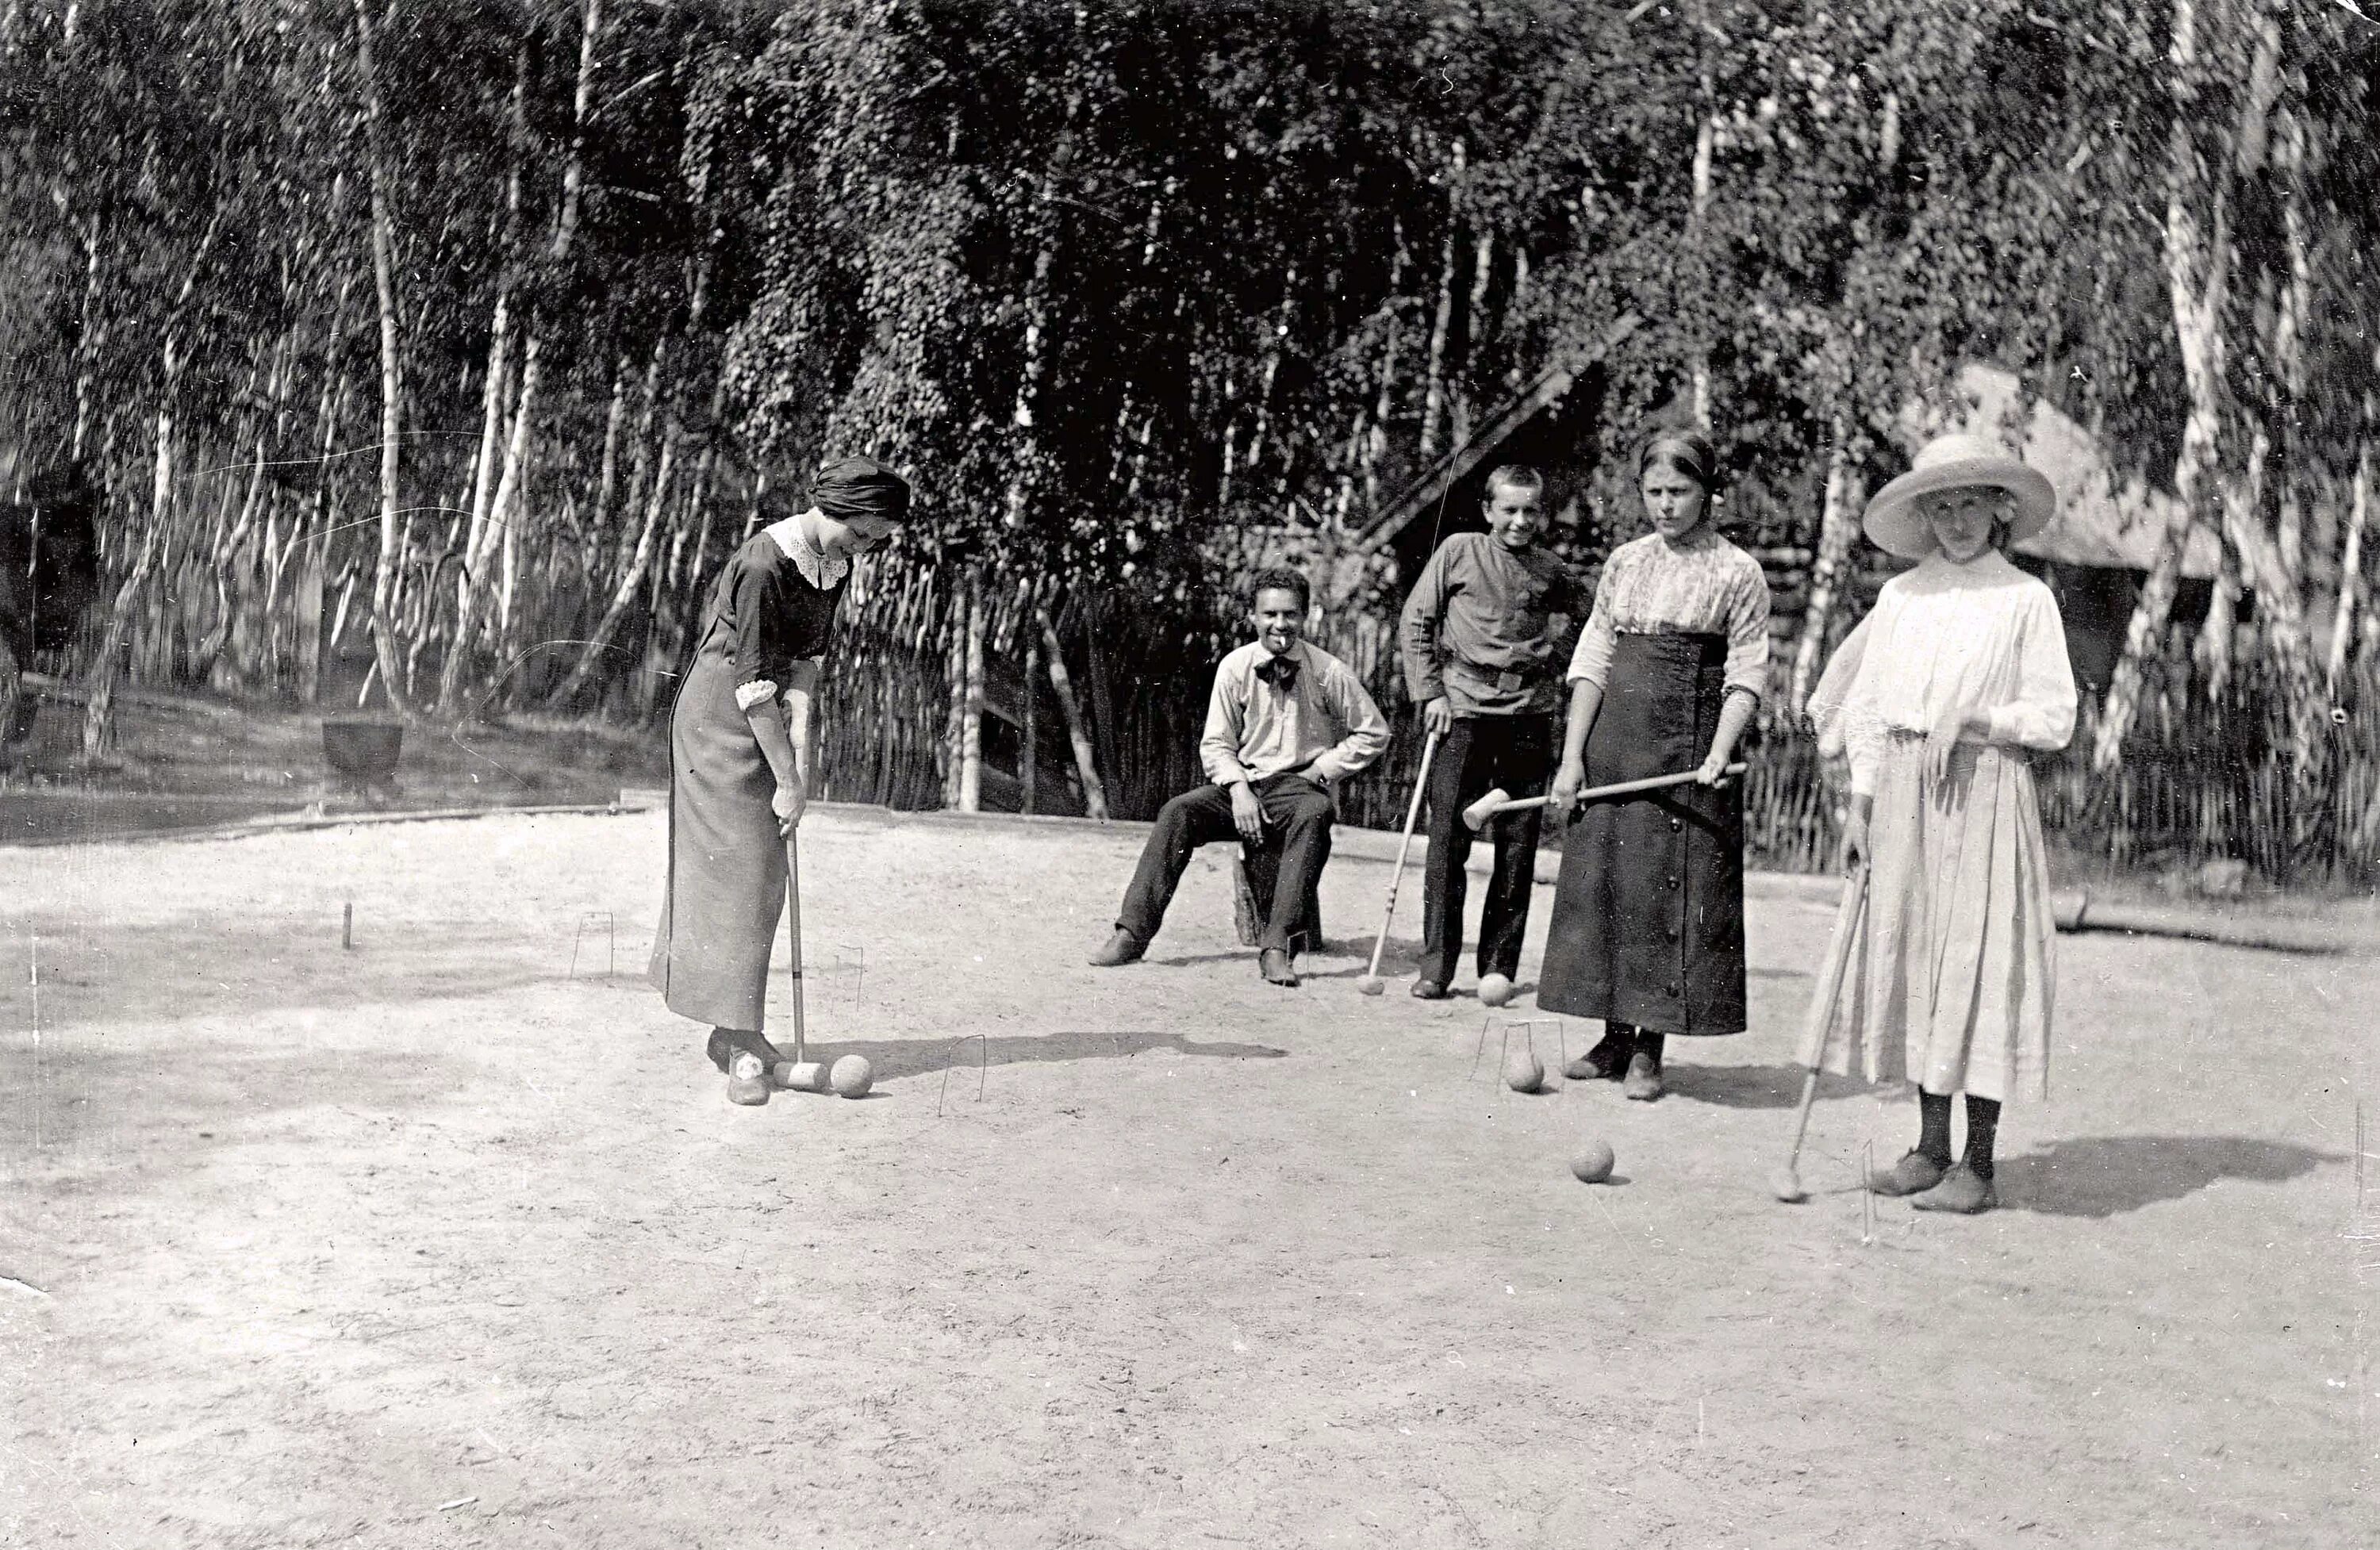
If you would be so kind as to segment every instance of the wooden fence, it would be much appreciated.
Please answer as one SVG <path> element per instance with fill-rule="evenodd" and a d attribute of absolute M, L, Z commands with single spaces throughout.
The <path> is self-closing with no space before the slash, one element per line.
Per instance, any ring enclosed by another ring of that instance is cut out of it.
<path fill-rule="evenodd" d="M 2315 886 L 2366 883 L 2380 876 L 2380 689 L 2367 660 L 2328 716 L 2312 769 L 2292 769 L 2270 688 L 2252 666 L 2240 671 L 2220 696 L 2212 696 L 2181 647 L 2154 673 L 2121 769 L 2102 779 L 2089 769 L 2095 708 L 2088 699 L 2073 745 L 2035 766 L 2046 829 L 2069 852 L 2121 867 L 2240 859 L 2267 879 Z M 1246 637 L 1243 605 L 1219 597 L 1152 600 L 1083 593 L 1063 597 L 1015 580 L 987 583 L 986 650 L 1001 662 L 987 717 L 1007 724 L 1002 766 L 987 754 L 986 806 L 1017 807 L 1023 727 L 1033 728 L 1038 812 L 1084 812 L 1082 787 L 1050 684 L 1039 671 L 1028 697 L 1020 663 L 1036 605 L 1050 608 L 1066 672 L 1077 689 L 1113 817 L 1148 819 L 1168 797 L 1203 780 L 1196 752 L 1215 662 Z M 875 560 L 866 563 L 838 626 L 834 689 L 824 708 L 827 795 L 913 809 L 945 805 L 952 745 L 953 683 L 966 605 L 962 580 Z M 1746 845 L 1753 865 L 1786 870 L 1824 870 L 1836 858 L 1843 790 L 1803 729 L 1765 708 L 1747 745 Z M 1318 631 L 1315 643 L 1348 660 L 1369 686 L 1394 730 L 1389 755 L 1341 790 L 1342 821 L 1384 830 L 1401 827 L 1423 745 L 1396 660 L 1392 618 L 1354 612 Z"/>

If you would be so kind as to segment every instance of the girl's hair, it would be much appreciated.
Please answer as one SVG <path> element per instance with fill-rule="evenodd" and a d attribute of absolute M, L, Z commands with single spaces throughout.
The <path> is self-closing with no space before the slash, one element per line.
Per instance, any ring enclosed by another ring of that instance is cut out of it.
<path fill-rule="evenodd" d="M 1719 480 L 1719 470 L 1715 445 L 1708 436 L 1695 430 L 1660 431 L 1648 440 L 1639 454 L 1637 477 L 1640 483 L 1648 470 L 1657 466 L 1693 478 L 1707 496 L 1716 492 Z"/>

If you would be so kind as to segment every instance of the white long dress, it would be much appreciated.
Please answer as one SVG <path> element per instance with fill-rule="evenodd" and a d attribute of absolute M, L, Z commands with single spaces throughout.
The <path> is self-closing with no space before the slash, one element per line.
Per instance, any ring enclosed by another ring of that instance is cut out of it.
<path fill-rule="evenodd" d="M 1825 748 L 1848 757 L 1854 795 L 1873 796 L 1865 904 L 1848 893 L 1838 926 L 1849 964 L 1831 1011 L 1825 1068 L 1875 1081 L 1915 1080 L 1927 1091 L 1998 1099 L 2046 1097 L 2054 990 L 2055 927 L 2031 757 L 2062 750 L 2073 734 L 2078 702 L 2058 609 L 2047 587 L 1991 550 L 1962 564 L 1935 554 L 1886 585 L 1874 610 L 1838 651 L 1810 704 Z M 1928 733 L 1972 710 L 1987 715 L 1988 733 L 1961 737 L 1939 785 L 1925 770 Z"/>

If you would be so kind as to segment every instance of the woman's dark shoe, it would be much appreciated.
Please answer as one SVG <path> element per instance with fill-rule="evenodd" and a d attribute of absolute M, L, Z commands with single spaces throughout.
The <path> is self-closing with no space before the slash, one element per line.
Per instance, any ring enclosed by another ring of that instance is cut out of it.
<path fill-rule="evenodd" d="M 706 1044 L 706 1056 L 722 1075 L 727 1072 L 736 1048 L 729 1030 L 714 1027 L 709 1035 Z"/>
<path fill-rule="evenodd" d="M 1651 1101 L 1658 1099 L 1665 1090 L 1660 1070 L 1650 1055 L 1639 1052 L 1630 1059 L 1623 1083 L 1623 1095 L 1628 1100 Z"/>
<path fill-rule="evenodd" d="M 1944 1181 L 1949 1165 L 1914 1149 L 1902 1156 L 1889 1170 L 1871 1174 L 1867 1184 L 1872 1193 L 1891 1197 L 1914 1195 L 1933 1189 Z"/>
<path fill-rule="evenodd" d="M 1413 983 L 1410 992 L 1414 998 L 1426 1000 L 1441 1000 L 1449 999 L 1450 993 L 1445 985 L 1433 979 L 1420 978 Z"/>
<path fill-rule="evenodd" d="M 1262 977 L 1269 983 L 1285 987 L 1297 987 L 1300 982 L 1288 951 L 1277 949 L 1266 949 L 1259 951 L 1259 968 Z"/>
<path fill-rule="evenodd" d="M 1571 1081 L 1619 1080 L 1625 1072 L 1629 1060 L 1630 1049 L 1628 1041 L 1606 1036 L 1584 1055 L 1571 1061 L 1565 1068 L 1564 1075 Z"/>

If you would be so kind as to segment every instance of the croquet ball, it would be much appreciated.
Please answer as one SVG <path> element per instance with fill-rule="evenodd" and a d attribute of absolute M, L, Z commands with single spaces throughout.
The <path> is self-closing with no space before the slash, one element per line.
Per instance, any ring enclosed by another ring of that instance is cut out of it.
<path fill-rule="evenodd" d="M 1509 977 L 1500 974 L 1492 973 L 1482 977 L 1478 987 L 1478 998 L 1483 1004 L 1491 1008 L 1506 1006 L 1512 999 L 1513 993 L 1512 983 Z"/>
<path fill-rule="evenodd" d="M 826 1091 L 827 1070 L 821 1062 L 782 1060 L 772 1067 L 771 1074 L 779 1089 L 815 1093 Z"/>
<path fill-rule="evenodd" d="M 872 1084 L 873 1074 L 871 1065 L 863 1056 L 848 1055 L 836 1060 L 831 1070 L 830 1078 L 833 1090 L 845 1098 L 856 1098 L 868 1094 Z"/>
<path fill-rule="evenodd" d="M 1545 1079 L 1544 1068 L 1532 1050 L 1516 1050 L 1507 1060 L 1504 1074 L 1506 1083 L 1513 1091 L 1521 1093 L 1535 1093 L 1542 1086 Z"/>
<path fill-rule="evenodd" d="M 729 1072 L 731 1079 L 740 1082 L 759 1080 L 765 1076 L 764 1064 L 758 1056 L 748 1051 L 738 1051 L 731 1060 Z"/>
<path fill-rule="evenodd" d="M 1616 1160 L 1611 1145 L 1600 1140 L 1592 1140 L 1584 1144 L 1572 1161 L 1571 1168 L 1573 1174 L 1581 1181 L 1592 1183 L 1603 1182 L 1610 1177 Z"/>

